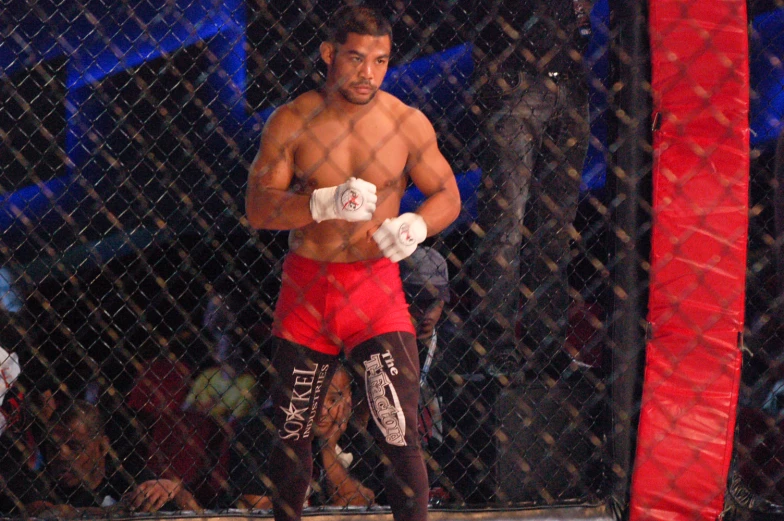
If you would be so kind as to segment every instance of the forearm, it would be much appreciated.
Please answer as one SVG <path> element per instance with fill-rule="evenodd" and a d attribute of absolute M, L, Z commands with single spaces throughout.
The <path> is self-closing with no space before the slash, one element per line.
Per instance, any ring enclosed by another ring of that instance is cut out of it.
<path fill-rule="evenodd" d="M 77 509 L 69 505 L 63 504 L 57 505 L 48 501 L 34 501 L 26 505 L 27 514 L 35 517 L 48 518 L 56 517 L 59 518 L 65 518 L 76 517 L 78 513 Z"/>
<path fill-rule="evenodd" d="M 174 498 L 178 507 L 182 510 L 199 512 L 201 509 L 201 505 L 197 501 L 191 492 L 187 490 L 184 486 L 181 486 L 178 492 L 175 494 Z"/>
<path fill-rule="evenodd" d="M 32 516 L 43 519 L 71 519 L 88 516 L 95 517 L 104 517 L 110 514 L 117 514 L 122 512 L 122 506 L 105 508 L 101 507 L 94 507 L 76 508 L 67 504 L 55 504 L 45 501 L 37 501 L 27 505 L 27 513 Z"/>
<path fill-rule="evenodd" d="M 258 510 L 265 509 L 272 509 L 272 501 L 268 496 L 248 494 L 242 494 L 237 502 L 237 507 L 241 509 L 254 509 Z"/>
<path fill-rule="evenodd" d="M 278 230 L 290 230 L 303 227 L 314 222 L 310 209 L 310 196 L 297 194 L 282 190 L 256 187 L 250 185 L 246 197 L 246 215 L 251 226 L 255 229 Z"/>
<path fill-rule="evenodd" d="M 322 462 L 326 472 L 326 478 L 329 492 L 331 493 L 330 503 L 337 506 L 369 506 L 373 504 L 375 500 L 375 496 L 373 492 L 350 475 L 348 471 L 338 460 L 334 448 L 324 447 L 321 452 Z"/>
<path fill-rule="evenodd" d="M 453 190 L 445 189 L 435 193 L 428 197 L 416 211 L 424 220 L 427 226 L 427 235 L 432 236 L 438 234 L 452 224 L 459 215 L 461 208 L 461 204 L 459 192 L 455 189 Z"/>

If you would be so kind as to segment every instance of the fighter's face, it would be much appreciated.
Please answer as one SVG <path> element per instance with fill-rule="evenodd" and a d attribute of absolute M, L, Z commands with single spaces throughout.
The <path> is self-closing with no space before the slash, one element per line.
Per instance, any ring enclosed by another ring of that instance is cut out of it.
<path fill-rule="evenodd" d="M 349 33 L 345 43 L 339 44 L 327 43 L 323 44 L 321 49 L 322 57 L 328 66 L 327 75 L 327 88 L 340 94 L 342 98 L 351 103 L 361 105 L 367 104 L 373 99 L 380 87 L 388 69 L 389 59 L 391 48 L 391 40 L 389 36 L 374 36 Z"/>

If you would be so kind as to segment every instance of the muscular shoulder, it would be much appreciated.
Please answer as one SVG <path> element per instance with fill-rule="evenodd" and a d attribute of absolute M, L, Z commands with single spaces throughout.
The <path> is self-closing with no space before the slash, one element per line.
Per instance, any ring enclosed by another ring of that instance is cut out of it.
<path fill-rule="evenodd" d="M 325 104 L 325 99 L 323 94 L 315 90 L 311 90 L 299 96 L 285 106 L 294 114 L 303 120 L 315 118 L 314 117 L 319 113 L 324 110 Z"/>
<path fill-rule="evenodd" d="M 425 114 L 420 110 L 404 103 L 392 95 L 388 95 L 390 99 L 389 104 L 389 113 L 394 115 L 396 125 L 400 128 L 401 133 L 413 144 L 420 145 L 424 142 L 428 142 L 432 140 L 435 134 L 435 129 L 433 129 L 433 125 Z"/>
<path fill-rule="evenodd" d="M 310 91 L 299 96 L 293 100 L 277 108 L 270 117 L 266 127 L 276 130 L 285 130 L 288 134 L 304 127 L 307 121 L 311 120 L 318 112 L 322 110 L 324 103 L 323 97 L 317 91 Z"/>
<path fill-rule="evenodd" d="M 378 91 L 377 95 L 379 104 L 383 109 L 383 110 L 397 119 L 406 119 L 415 113 L 420 112 L 419 110 L 406 104 L 394 95 L 384 91 Z"/>
<path fill-rule="evenodd" d="M 407 105 L 393 95 L 383 92 L 384 96 L 382 100 L 385 106 L 385 110 L 392 116 L 404 135 L 413 140 L 428 139 L 435 133 L 432 124 L 425 114 L 420 110 L 414 107 Z"/>

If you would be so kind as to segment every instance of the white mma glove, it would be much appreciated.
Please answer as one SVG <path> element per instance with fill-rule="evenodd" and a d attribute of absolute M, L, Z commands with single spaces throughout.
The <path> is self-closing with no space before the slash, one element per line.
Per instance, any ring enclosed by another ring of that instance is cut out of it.
<path fill-rule="evenodd" d="M 4 348 L 0 347 L 0 405 L 2 405 L 5 396 L 7 392 L 13 385 L 21 373 L 21 367 L 19 363 L 19 359 L 17 353 L 8 353 Z"/>
<path fill-rule="evenodd" d="M 415 213 L 405 213 L 394 219 L 386 219 L 372 236 L 383 254 L 393 262 L 399 262 L 412 254 L 416 249 L 419 243 L 423 242 L 427 236 L 427 226 L 423 218 Z"/>
<path fill-rule="evenodd" d="M 375 184 L 352 177 L 341 185 L 313 190 L 310 200 L 310 209 L 312 217 L 317 223 L 331 219 L 339 219 L 352 222 L 365 221 L 370 220 L 376 208 L 377 197 Z"/>

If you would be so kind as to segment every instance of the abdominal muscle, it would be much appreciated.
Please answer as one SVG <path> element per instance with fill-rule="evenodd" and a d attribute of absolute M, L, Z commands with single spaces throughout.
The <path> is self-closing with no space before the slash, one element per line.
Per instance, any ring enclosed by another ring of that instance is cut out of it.
<path fill-rule="evenodd" d="M 303 257 L 319 261 L 336 262 L 353 262 L 379 258 L 383 256 L 372 236 L 385 219 L 397 217 L 399 213 L 401 194 L 397 193 L 387 193 L 383 203 L 379 203 L 371 221 L 358 223 L 339 220 L 329 220 L 316 223 L 291 231 L 289 237 L 289 250 Z M 379 200 L 382 200 L 382 193 L 379 193 Z"/>

